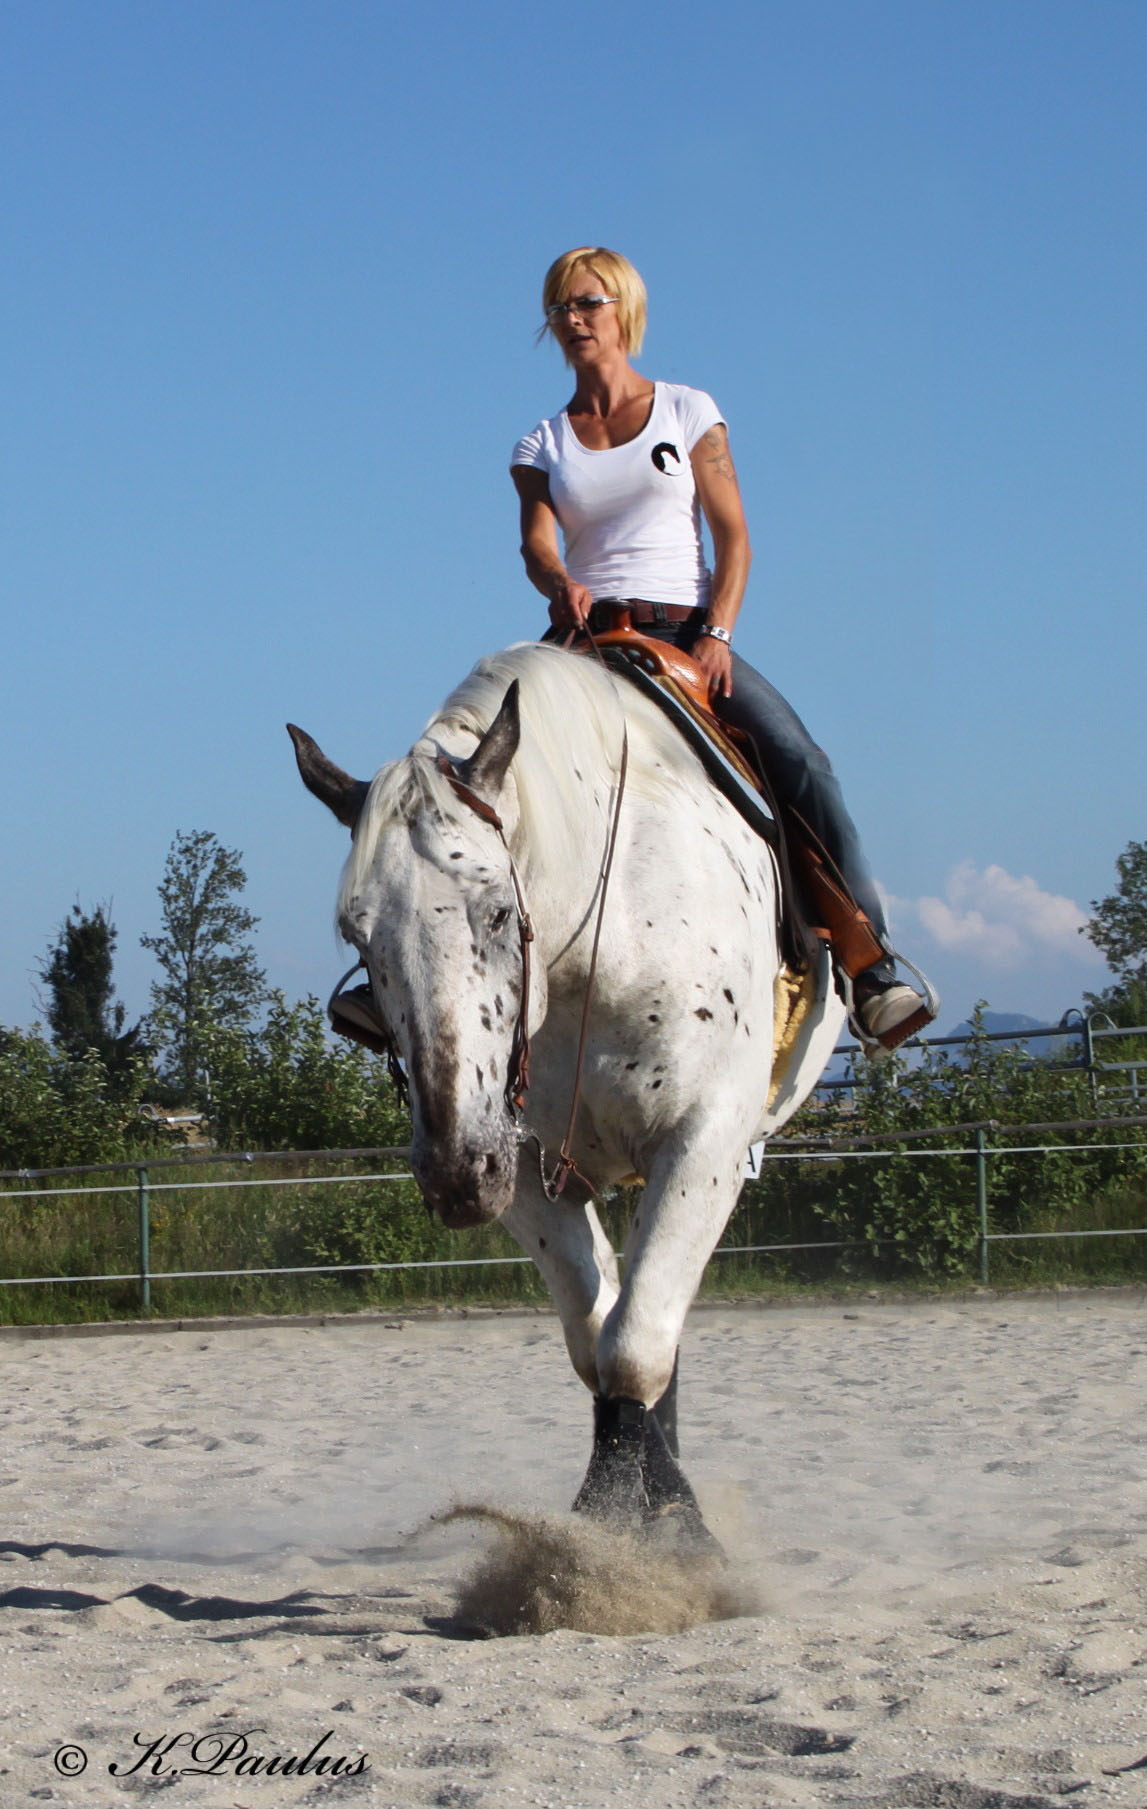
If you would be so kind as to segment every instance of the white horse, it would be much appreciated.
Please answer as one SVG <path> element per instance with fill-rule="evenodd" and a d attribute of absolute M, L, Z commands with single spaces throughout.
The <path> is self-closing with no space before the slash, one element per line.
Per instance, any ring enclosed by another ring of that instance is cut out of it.
<path fill-rule="evenodd" d="M 303 732 L 291 728 L 303 781 L 354 833 L 338 900 L 338 927 L 367 965 L 375 1009 L 408 1076 L 413 1119 L 413 1169 L 427 1204 L 451 1227 L 501 1219 L 541 1272 L 558 1310 L 573 1367 L 595 1397 L 594 1453 L 575 1506 L 604 1517 L 649 1520 L 671 1510 L 687 1531 L 706 1538 L 694 1497 L 676 1461 L 676 1355 L 686 1313 L 739 1193 L 747 1146 L 781 1126 L 817 1083 L 845 1015 L 822 960 L 780 1077 L 773 1074 L 778 969 L 778 880 L 772 851 L 707 779 L 698 758 L 655 704 L 596 662 L 544 644 L 524 644 L 482 661 L 433 718 L 409 755 L 383 768 L 369 786 L 340 771 Z M 557 1200 L 544 1177 L 567 1127 L 608 844 L 617 835 L 590 1006 L 568 1186 Z M 635 1174 L 645 1181 L 626 1244 L 623 1280 L 591 1195 Z M 526 1025 L 533 1044 L 522 1116 L 508 1097 L 523 1088 L 517 1049 Z M 629 769 L 617 807 L 627 725 Z"/>

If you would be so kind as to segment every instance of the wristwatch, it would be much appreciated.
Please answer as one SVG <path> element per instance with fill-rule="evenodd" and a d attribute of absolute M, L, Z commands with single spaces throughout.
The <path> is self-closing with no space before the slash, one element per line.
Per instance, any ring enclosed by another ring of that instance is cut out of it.
<path fill-rule="evenodd" d="M 704 623 L 700 629 L 698 635 L 712 638 L 731 647 L 732 635 L 730 631 L 721 626 Z"/>

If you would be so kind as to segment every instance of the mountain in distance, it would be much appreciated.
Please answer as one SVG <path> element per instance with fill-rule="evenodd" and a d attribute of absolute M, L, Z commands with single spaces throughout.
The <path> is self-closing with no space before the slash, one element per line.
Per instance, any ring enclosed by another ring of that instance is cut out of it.
<path fill-rule="evenodd" d="M 1021 1013 L 984 1011 L 982 1019 L 982 1028 L 985 1033 L 1015 1035 L 1020 1042 L 1025 1032 L 1056 1028 L 1047 1022 Z M 1078 1047 L 1077 1039 L 1072 1037 L 1050 1038 L 1040 1036 L 1028 1046 L 1030 1055 L 1037 1058 L 1064 1060 L 1075 1054 Z M 847 1076 L 849 1058 L 836 1054 L 826 1068 L 823 1080 L 840 1082 Z M 949 1030 L 942 1032 L 932 1027 L 924 1033 L 924 1040 L 943 1036 L 958 1037 L 972 1035 L 971 1020 L 963 1020 Z M 941 1051 L 952 1061 L 959 1063 L 963 1058 L 963 1051 L 957 1046 Z M 847 1027 L 842 1033 L 841 1044 L 852 1044 L 853 1038 Z M 904 1053 L 911 1055 L 911 1044 Z"/>
<path fill-rule="evenodd" d="M 1015 1033 L 1053 1028 L 1046 1020 L 1040 1020 L 1018 1013 L 984 1011 L 982 1019 L 983 1032 L 994 1034 Z M 964 1020 L 942 1034 L 949 1036 L 963 1036 L 972 1034 L 973 1027 L 970 1020 Z"/>

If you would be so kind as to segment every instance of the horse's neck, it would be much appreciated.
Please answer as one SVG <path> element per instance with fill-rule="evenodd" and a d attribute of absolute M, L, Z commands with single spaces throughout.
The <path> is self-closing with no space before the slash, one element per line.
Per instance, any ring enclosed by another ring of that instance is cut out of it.
<path fill-rule="evenodd" d="M 516 827 L 509 842 L 522 876 L 541 959 L 548 965 L 578 945 L 586 959 L 600 897 L 600 881 L 618 802 L 619 766 L 604 753 L 596 734 L 572 732 L 547 766 L 518 774 L 515 803 Z M 611 895 L 623 887 L 622 873 L 615 866 L 610 882 Z M 632 795 L 622 799 L 622 810 L 637 808 Z M 569 729 L 584 728 L 574 717 Z"/>

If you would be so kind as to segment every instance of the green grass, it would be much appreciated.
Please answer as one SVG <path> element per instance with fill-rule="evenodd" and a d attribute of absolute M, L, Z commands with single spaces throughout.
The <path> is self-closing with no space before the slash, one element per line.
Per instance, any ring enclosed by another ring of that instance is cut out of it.
<path fill-rule="evenodd" d="M 150 1271 L 282 1268 L 329 1263 L 443 1262 L 520 1256 L 518 1248 L 499 1225 L 452 1233 L 426 1215 L 411 1181 L 361 1182 L 353 1161 L 340 1165 L 346 1179 L 324 1187 L 286 1185 L 309 1171 L 291 1164 L 260 1163 L 257 1173 L 273 1185 L 250 1187 L 257 1171 L 239 1162 L 152 1172 Z M 138 1201 L 134 1181 L 121 1193 L 56 1194 L 57 1182 L 2 1185 L 21 1198 L 0 1202 L 0 1266 L 7 1277 L 124 1274 L 131 1280 L 0 1287 L 0 1323 L 20 1325 L 134 1319 L 143 1316 L 138 1279 Z M 548 1296 L 533 1266 L 491 1264 L 487 1267 L 421 1268 L 340 1274 L 209 1277 L 151 1281 L 151 1317 L 171 1318 L 258 1313 L 322 1313 L 412 1309 L 437 1305 L 540 1305 Z M 936 1274 L 913 1269 L 903 1246 L 713 1257 L 702 1284 L 701 1298 L 805 1297 L 892 1288 L 897 1293 L 976 1286 L 979 1276 L 971 1169 L 963 1160 L 937 1188 L 951 1186 L 956 1255 Z M 990 1283 L 999 1287 L 1141 1284 L 1147 1280 L 1147 1235 L 991 1244 Z M 827 1240 L 842 1234 L 825 1221 L 840 1164 L 802 1165 L 799 1187 L 788 1163 L 780 1187 L 750 1186 L 721 1241 L 729 1245 Z M 1005 1185 L 993 1228 L 1053 1231 L 1131 1229 L 1147 1225 L 1147 1187 L 1134 1163 L 1127 1177 L 1110 1179 L 1069 1206 L 1026 1199 L 1022 1215 Z M 616 1247 L 622 1246 L 632 1197 L 620 1191 L 602 1205 L 602 1216 Z M 91 1175 L 93 1186 L 115 1185 L 119 1176 Z M 331 1174 L 329 1161 L 309 1172 Z M 177 1192 L 172 1182 L 200 1184 Z"/>

